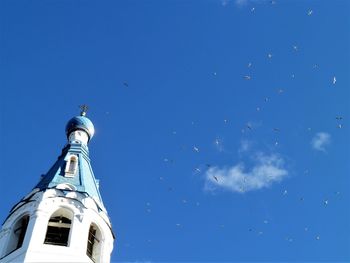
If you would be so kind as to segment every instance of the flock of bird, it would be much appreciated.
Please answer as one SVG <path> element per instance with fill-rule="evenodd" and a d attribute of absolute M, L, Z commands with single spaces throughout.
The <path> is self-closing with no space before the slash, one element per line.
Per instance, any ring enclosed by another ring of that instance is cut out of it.
<path fill-rule="evenodd" d="M 206 164 L 202 166 L 197 166 L 193 169 L 195 174 L 203 173 L 213 165 L 210 164 Z M 249 232 L 256 233 L 257 236 L 262 236 L 265 232 L 258 228 L 250 227 L 246 230 Z M 247 122 L 241 132 L 251 131 L 255 130 L 252 124 Z M 343 127 L 342 123 L 343 117 L 341 116 L 335 116 L 337 123 L 337 128 L 341 129 Z M 327 197 L 320 201 L 320 205 L 322 205 L 326 208 L 330 205 L 330 201 Z M 201 153 L 201 147 L 197 145 L 192 145 L 191 150 L 195 153 Z M 296 239 L 292 235 L 288 235 L 283 239 L 288 242 L 292 242 Z M 151 213 L 152 211 L 150 202 L 147 202 L 145 208 L 146 213 Z M 251 81 L 254 76 L 247 74 L 242 76 L 245 81 Z M 222 145 L 222 141 L 218 138 L 214 138 L 214 144 L 218 147 Z M 183 226 L 183 222 L 177 222 L 173 224 L 177 229 L 181 229 Z M 314 240 L 321 240 L 321 234 L 313 232 Z M 162 159 L 166 163 L 173 164 L 174 160 L 168 157 Z M 337 81 L 336 75 L 335 77 L 334 75 L 330 81 L 331 85 L 336 85 Z M 182 205 L 188 205 L 189 201 L 183 197 L 180 201 Z M 285 197 L 290 194 L 286 188 L 280 195 Z M 295 53 L 299 51 L 299 47 L 296 45 L 292 45 L 292 49 Z M 281 132 L 280 128 L 275 127 L 271 130 L 276 133 Z M 266 58 L 270 60 L 274 58 L 272 53 L 268 53 Z M 262 219 L 262 223 L 265 225 L 272 223 L 266 219 Z M 130 86 L 128 82 L 124 80 L 123 85 L 125 88 L 129 88 Z M 311 232 L 309 227 L 305 226 L 303 229 L 304 232 Z M 307 13 L 308 17 L 313 15 L 313 10 L 308 10 Z M 218 184 L 220 179 L 217 176 L 213 175 L 213 178 Z M 284 93 L 284 89 L 278 89 L 276 93 L 280 94 Z M 247 66 L 249 68 L 253 67 L 253 63 L 248 61 Z M 305 197 L 299 197 L 299 202 L 305 202 Z M 166 181 L 164 177 L 160 175 L 159 180 L 163 182 Z M 213 72 L 212 74 L 213 78 L 218 76 L 218 72 Z M 175 187 L 169 186 L 167 191 L 173 191 Z M 265 97 L 263 102 L 268 103 L 269 101 L 269 97 Z M 223 224 L 218 224 L 219 228 L 223 228 L 226 226 Z M 200 203 L 198 202 L 193 202 L 194 205 L 199 207 Z M 261 111 L 261 106 L 256 107 L 256 111 Z M 318 64 L 314 64 L 313 67 L 314 69 L 318 68 Z M 227 119 L 222 120 L 226 124 L 230 121 Z M 338 191 L 333 194 L 337 195 L 341 195 L 339 191 Z M 255 7 L 251 8 L 251 12 L 255 12 Z M 178 133 L 174 130 L 171 134 L 175 135 Z M 295 74 L 291 74 L 291 78 L 295 78 Z M 276 147 L 279 143 L 276 139 L 275 143 Z M 270 1 L 271 4 L 275 4 L 275 1 Z M 151 239 L 147 239 L 147 242 L 151 242 Z M 306 128 L 310 131 L 312 128 Z M 308 173 L 308 170 L 305 170 L 305 173 Z"/>

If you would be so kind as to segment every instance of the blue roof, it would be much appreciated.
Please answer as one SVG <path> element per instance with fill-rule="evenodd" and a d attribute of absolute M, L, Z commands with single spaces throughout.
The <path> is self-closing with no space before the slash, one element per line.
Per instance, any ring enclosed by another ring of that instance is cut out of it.
<path fill-rule="evenodd" d="M 70 143 L 64 147 L 61 154 L 58 159 L 47 173 L 42 177 L 40 181 L 35 188 L 42 190 L 55 187 L 60 184 L 69 184 L 74 186 L 77 191 L 84 192 L 86 193 L 97 201 L 103 206 L 103 204 L 98 188 L 98 184 L 94 176 L 90 162 L 88 153 L 88 149 L 86 145 L 78 143 Z M 78 157 L 78 166 L 74 176 L 66 176 L 65 171 L 68 158 L 69 160 L 70 155 L 74 155 Z"/>

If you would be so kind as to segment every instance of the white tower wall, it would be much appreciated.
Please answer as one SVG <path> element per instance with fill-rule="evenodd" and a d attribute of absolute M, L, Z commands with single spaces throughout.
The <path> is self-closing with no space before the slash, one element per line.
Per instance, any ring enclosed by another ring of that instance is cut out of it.
<path fill-rule="evenodd" d="M 23 205 L 19 202 L 18 207 L 6 221 L 0 233 L 0 263 L 11 262 L 91 262 L 101 263 L 110 261 L 110 255 L 112 251 L 114 238 L 110 228 L 110 223 L 108 217 L 103 211 L 99 211 L 98 207 L 93 199 L 75 191 L 68 191 L 56 189 L 50 189 L 43 192 L 37 192 Z M 49 244 L 45 244 L 45 238 L 50 217 L 57 211 L 62 211 L 63 215 L 69 215 L 72 219 L 68 242 L 67 246 Z M 29 215 L 29 221 L 22 247 L 10 253 L 6 249 L 13 242 L 11 233 L 14 231 L 13 227 L 18 220 L 25 215 Z M 99 241 L 95 248 L 95 256 L 94 261 L 87 255 L 87 247 L 89 231 L 91 224 L 97 227 L 100 232 Z"/>

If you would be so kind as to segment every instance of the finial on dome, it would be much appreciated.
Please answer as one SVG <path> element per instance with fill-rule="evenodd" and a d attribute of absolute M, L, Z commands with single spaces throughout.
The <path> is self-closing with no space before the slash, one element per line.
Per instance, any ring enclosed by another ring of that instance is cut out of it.
<path fill-rule="evenodd" d="M 82 105 L 79 106 L 79 107 L 81 110 L 80 115 L 82 116 L 86 116 L 87 111 L 89 107 L 87 106 L 89 105 L 84 104 Z"/>
<path fill-rule="evenodd" d="M 69 141 L 79 141 L 85 144 L 87 144 L 93 136 L 94 134 L 94 126 L 90 119 L 86 118 L 86 113 L 89 107 L 85 104 L 78 106 L 81 110 L 80 116 L 76 116 L 69 120 L 66 126 L 66 134 Z M 83 131 L 83 133 L 82 133 L 78 131 Z"/>

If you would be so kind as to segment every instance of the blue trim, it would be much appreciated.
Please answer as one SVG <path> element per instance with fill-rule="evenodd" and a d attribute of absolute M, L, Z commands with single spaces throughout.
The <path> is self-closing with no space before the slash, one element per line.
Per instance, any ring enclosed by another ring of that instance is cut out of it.
<path fill-rule="evenodd" d="M 35 187 L 41 190 L 49 188 L 53 188 L 59 184 L 63 184 L 65 183 L 73 185 L 78 191 L 87 193 L 94 198 L 103 205 L 102 199 L 100 194 L 98 188 L 90 162 L 90 159 L 88 155 L 88 148 L 84 144 L 72 143 L 66 145 L 63 149 L 61 154 L 57 160 L 47 173 L 43 176 L 39 182 Z M 71 154 L 77 155 L 78 159 L 78 165 L 77 170 L 73 177 L 65 177 L 65 171 L 66 161 Z"/>

